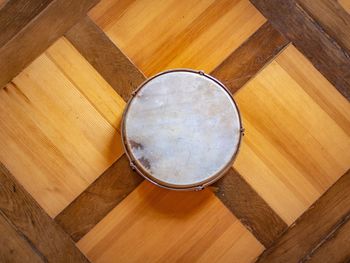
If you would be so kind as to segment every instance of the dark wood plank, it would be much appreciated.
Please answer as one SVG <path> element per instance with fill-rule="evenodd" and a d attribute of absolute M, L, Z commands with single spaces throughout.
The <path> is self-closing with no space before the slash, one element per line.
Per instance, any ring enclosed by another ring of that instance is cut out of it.
<path fill-rule="evenodd" d="M 216 189 L 215 194 L 229 209 L 254 235 L 265 247 L 269 247 L 287 228 L 287 225 L 250 186 L 239 174 L 235 169 L 230 169 L 224 177 L 213 185 Z"/>
<path fill-rule="evenodd" d="M 120 158 L 110 167 L 94 182 L 66 208 L 55 218 L 56 222 L 72 237 L 74 241 L 78 241 L 82 237 L 100 221 L 109 212 L 131 192 L 143 181 L 142 177 L 132 170 L 128 159 L 125 154 Z"/>
<path fill-rule="evenodd" d="M 32 19 L 40 13 L 52 0 L 38 0 L 34 1 L 28 0 L 20 0 L 16 1 L 9 1 L 4 3 L 0 10 L 0 48 L 29 23 Z"/>
<path fill-rule="evenodd" d="M 35 263 L 42 262 L 46 261 L 44 257 L 34 248 L 23 238 L 17 232 L 11 225 L 10 223 L 6 221 L 6 220 L 0 212 L 0 262 L 4 263 L 7 262 L 16 263 L 31 262 Z"/>
<path fill-rule="evenodd" d="M 322 27 L 330 37 L 337 41 L 339 45 L 346 49 L 348 54 L 350 51 L 350 14 L 345 11 L 341 5 L 337 1 L 333 0 L 317 0 L 319 1 L 311 0 L 298 0 L 298 2 L 318 24 L 322 26 Z"/>
<path fill-rule="evenodd" d="M 50 262 L 89 262 L 81 252 L 77 248 L 74 243 L 70 238 L 44 211 L 28 193 L 23 188 L 15 179 L 5 167 L 0 162 L 0 210 L 1 216 L 5 218 L 7 222 L 11 222 L 11 224 L 21 236 L 30 244 L 32 248 L 36 250 L 37 254 L 40 253 L 41 257 Z"/>
<path fill-rule="evenodd" d="M 287 0 L 283 1 L 277 0 L 250 0 L 263 14 L 276 29 L 278 30 L 298 48 L 313 64 L 338 90 L 343 96 L 350 100 L 350 54 L 335 41 L 325 33 L 316 21 L 311 17 L 307 13 L 295 0 Z"/>
<path fill-rule="evenodd" d="M 131 93 L 145 80 L 145 76 L 114 44 L 96 24 L 87 17 L 84 18 L 70 30 L 66 34 L 66 36 L 69 40 L 77 49 L 89 62 L 105 79 L 126 102 L 130 97 Z"/>
<path fill-rule="evenodd" d="M 309 262 L 318 263 L 320 262 L 325 263 L 350 262 L 350 221 L 348 217 L 341 226 L 328 236 L 326 240 L 314 251 L 309 255 L 302 260 L 302 262 Z"/>
<path fill-rule="evenodd" d="M 77 22 L 86 15 L 86 12 L 99 0 L 83 0 L 79 1 L 67 0 L 54 0 L 49 4 L 36 16 L 25 25 L 22 29 L 0 48 L 0 87 L 2 87 L 18 74 L 23 69 L 32 61 L 44 51 L 56 40 L 61 36 Z M 22 0 L 13 0 L 17 2 Z"/>
<path fill-rule="evenodd" d="M 252 78 L 289 43 L 278 31 L 273 28 L 269 22 L 266 22 L 248 39 L 215 69 L 211 74 L 219 80 L 233 93 L 237 91 L 247 82 Z"/>
<path fill-rule="evenodd" d="M 258 262 L 297 262 L 309 258 L 315 250 L 321 246 L 335 232 L 347 221 L 349 220 L 350 214 L 350 170 L 345 174 L 300 217 L 277 241 L 273 246 L 266 250 L 260 257 Z M 348 246 L 337 247 L 337 253 L 341 253 L 346 256 Z M 332 260 L 330 252 L 323 260 Z M 345 240 L 341 237 L 337 242 L 341 243 Z M 328 247 L 333 246 L 329 242 Z M 342 232 L 342 236 L 347 234 Z M 348 225 L 344 226 L 347 230 Z"/>

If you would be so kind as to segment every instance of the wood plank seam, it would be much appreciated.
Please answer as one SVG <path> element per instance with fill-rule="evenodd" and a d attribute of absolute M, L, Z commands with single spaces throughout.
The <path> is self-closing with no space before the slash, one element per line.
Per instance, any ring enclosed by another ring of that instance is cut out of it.
<path fill-rule="evenodd" d="M 349 221 L 350 215 L 350 198 L 349 194 L 350 188 L 350 169 L 344 175 L 321 196 L 312 206 L 295 221 L 275 243 L 264 251 L 256 262 L 305 262 L 310 260 L 321 250 L 325 243 L 332 239 L 337 231 Z M 338 249 L 338 253 L 346 259 L 350 261 L 350 242 L 346 246 Z M 339 262 L 331 257 L 323 258 L 324 262 Z"/>
<path fill-rule="evenodd" d="M 78 249 L 70 238 L 44 211 L 39 205 L 24 189 L 16 180 L 3 164 L 0 162 L 0 216 L 4 218 L 15 230 L 18 235 L 27 242 L 34 251 L 44 262 L 89 262 L 83 254 Z M 0 239 L 5 238 L 0 235 Z"/>
<path fill-rule="evenodd" d="M 295 0 L 288 0 L 284 1 L 274 0 L 269 1 L 265 0 L 249 0 L 269 21 L 275 28 L 295 45 L 311 62 L 335 87 L 344 97 L 350 100 L 350 74 L 348 69 L 350 68 L 350 54 L 344 49 L 333 39 L 322 28 Z"/>
<path fill-rule="evenodd" d="M 96 224 L 142 181 L 141 177 L 130 169 L 127 157 L 124 155 L 109 168 L 65 209 L 54 219 L 71 235 L 74 241 L 78 241 L 83 236 Z M 132 79 L 134 74 L 140 85 L 144 78 L 143 74 L 126 58 L 120 56 L 125 56 L 89 18 L 85 18 L 65 35 L 77 49 L 95 68 L 104 77 L 110 80 L 109 82 L 119 94 L 123 94 L 123 99 L 128 99 L 136 86 L 127 80 L 123 82 L 128 84 L 127 89 L 115 82 L 114 74 L 119 71 L 123 78 Z M 224 78 L 224 84 L 228 85 L 232 92 L 236 91 L 240 88 L 279 53 L 289 42 L 268 23 L 266 23 L 211 73 L 220 79 Z M 222 195 L 233 196 L 233 202 L 240 202 L 240 197 L 229 191 L 229 187 L 224 189 L 228 192 L 220 191 L 217 195 L 242 221 L 264 245 L 269 245 L 287 226 L 278 216 L 244 180 L 240 180 L 252 197 L 259 202 L 259 207 L 266 213 L 263 220 L 259 219 L 260 215 L 255 214 L 245 215 L 246 211 L 251 213 L 250 209 L 234 210 L 227 199 Z M 118 189 L 117 183 L 130 179 L 132 188 L 126 188 L 124 192 Z M 99 62 L 99 57 L 106 57 L 106 56 L 114 59 L 108 63 Z M 272 222 L 277 226 L 273 229 L 264 227 L 264 222 Z M 121 67 L 112 61 L 123 61 L 121 65 L 126 63 L 128 67 Z M 90 43 L 98 43 L 99 48 L 95 49 Z M 230 168 L 229 175 L 239 176 L 237 172 L 233 173 Z M 106 198 L 110 201 L 102 203 Z M 254 48 L 254 53 L 249 52 Z M 102 210 L 96 211 L 96 207 Z M 91 216 L 93 212 L 93 207 L 95 215 Z M 128 68 L 126 73 L 124 69 Z M 231 77 L 234 81 L 230 81 Z"/>
<path fill-rule="evenodd" d="M 60 37 L 86 14 L 87 11 L 99 1 L 97 0 L 71 1 L 66 0 L 62 1 L 58 0 L 53 0 L 37 15 L 25 25 L 0 48 L 0 72 L 2 73 L 0 76 L 0 87 L 2 87 L 14 78 L 23 69 L 43 52 L 56 40 Z"/>

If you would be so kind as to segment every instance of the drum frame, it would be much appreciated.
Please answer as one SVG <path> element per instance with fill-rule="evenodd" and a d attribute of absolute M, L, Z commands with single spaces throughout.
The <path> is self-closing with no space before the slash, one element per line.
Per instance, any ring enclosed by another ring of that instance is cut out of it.
<path fill-rule="evenodd" d="M 242 137 L 244 134 L 244 130 L 239 109 L 232 95 L 229 91 L 220 81 L 213 77 L 201 71 L 184 68 L 178 68 L 164 71 L 157 74 L 151 77 L 146 80 L 133 92 L 131 97 L 128 101 L 125 108 L 122 116 L 121 131 L 123 147 L 126 155 L 130 162 L 130 167 L 147 180 L 154 184 L 166 189 L 175 190 L 185 191 L 196 190 L 194 191 L 202 190 L 206 187 L 212 184 L 221 178 L 231 168 L 240 148 Z M 188 72 L 198 74 L 207 78 L 213 81 L 223 88 L 224 91 L 228 94 L 235 106 L 237 110 L 240 128 L 239 140 L 237 145 L 237 149 L 230 160 L 225 167 L 212 176 L 205 180 L 199 183 L 179 186 L 180 185 L 169 184 L 159 180 L 151 175 L 142 165 L 138 160 L 134 158 L 131 150 L 127 142 L 125 127 L 125 119 L 127 115 L 130 105 L 133 99 L 142 88 L 150 81 L 162 75 L 174 72 Z"/>

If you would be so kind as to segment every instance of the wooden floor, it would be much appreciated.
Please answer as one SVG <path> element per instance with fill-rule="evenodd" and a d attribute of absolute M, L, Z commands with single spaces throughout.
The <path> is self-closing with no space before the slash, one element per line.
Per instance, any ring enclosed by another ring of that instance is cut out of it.
<path fill-rule="evenodd" d="M 159 1 L 141 0 L 88 0 L 80 1 L 54 0 L 0 0 L 0 262 L 256 262 L 350 262 L 350 171 L 350 0 L 250 0 Z M 190 68 L 203 70 L 221 80 L 233 94 L 242 115 L 245 134 L 237 160 L 224 178 L 211 187 L 199 192 L 178 192 L 162 189 L 145 181 L 130 168 L 122 147 L 120 124 L 125 105 L 133 90 L 148 77 L 169 68 Z"/>

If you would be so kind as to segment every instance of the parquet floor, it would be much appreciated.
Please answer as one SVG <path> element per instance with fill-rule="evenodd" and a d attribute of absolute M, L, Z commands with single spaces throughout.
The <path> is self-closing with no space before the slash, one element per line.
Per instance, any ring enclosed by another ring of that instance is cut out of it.
<path fill-rule="evenodd" d="M 350 0 L 285 0 L 206 0 L 200 1 L 100 0 L 69 1 L 65 0 L 0 0 L 0 262 L 256 262 L 350 262 L 350 195 L 350 26 Z M 133 90 L 147 77 L 169 68 L 190 68 L 203 70 L 221 80 L 233 94 L 242 115 L 245 134 L 237 160 L 226 176 L 213 186 L 198 192 L 180 192 L 165 190 L 144 181 L 130 167 L 122 148 L 120 124 L 125 105 Z"/>

